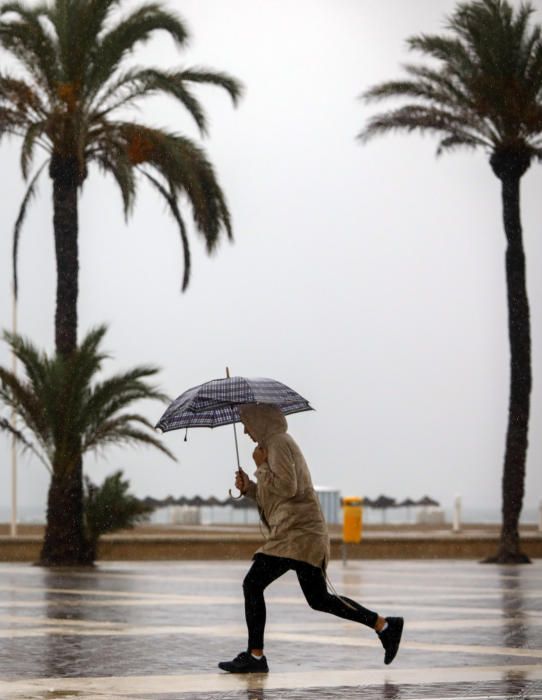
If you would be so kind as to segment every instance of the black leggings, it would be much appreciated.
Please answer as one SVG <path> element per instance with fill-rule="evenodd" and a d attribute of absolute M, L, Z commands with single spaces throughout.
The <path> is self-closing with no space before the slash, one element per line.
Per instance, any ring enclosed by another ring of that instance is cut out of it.
<path fill-rule="evenodd" d="M 243 588 L 245 603 L 245 613 L 248 630 L 248 650 L 264 648 L 264 631 L 266 620 L 266 610 L 263 592 L 266 587 L 289 570 L 294 570 L 297 575 L 301 588 L 310 607 L 336 616 L 363 624 L 374 629 L 378 615 L 346 597 L 331 594 L 327 589 L 326 581 L 322 569 L 301 561 L 258 553 L 254 557 L 253 563 L 243 582 Z"/>

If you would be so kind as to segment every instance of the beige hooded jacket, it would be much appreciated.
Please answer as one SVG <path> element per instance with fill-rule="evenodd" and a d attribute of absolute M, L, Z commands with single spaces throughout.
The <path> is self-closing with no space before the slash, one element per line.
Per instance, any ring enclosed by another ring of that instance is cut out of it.
<path fill-rule="evenodd" d="M 325 570 L 329 556 L 329 540 L 326 526 L 317 495 L 314 490 L 309 470 L 301 451 L 287 431 L 287 423 L 283 414 L 276 406 L 265 404 L 246 404 L 239 409 L 242 421 L 261 447 L 267 451 L 267 459 L 255 471 L 257 483 L 250 481 L 246 494 L 258 503 L 266 529 L 266 543 L 257 551 L 265 554 L 289 558 L 302 561 Z"/>

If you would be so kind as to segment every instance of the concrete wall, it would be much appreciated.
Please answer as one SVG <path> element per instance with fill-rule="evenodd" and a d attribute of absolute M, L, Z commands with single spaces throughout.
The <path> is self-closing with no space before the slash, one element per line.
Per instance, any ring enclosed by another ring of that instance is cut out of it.
<path fill-rule="evenodd" d="M 219 536 L 167 536 L 139 535 L 108 536 L 103 538 L 99 547 L 99 560 L 108 561 L 178 560 L 205 560 L 234 559 L 249 560 L 260 544 L 262 539 L 253 535 L 236 535 Z M 419 535 L 399 538 L 391 536 L 367 537 L 360 543 L 347 545 L 347 559 L 433 559 L 446 558 L 479 560 L 496 553 L 498 538 L 489 536 L 444 536 Z M 41 547 L 41 537 L 23 536 L 15 538 L 0 536 L 0 562 L 32 562 L 37 561 Z M 542 536 L 530 536 L 522 538 L 523 551 L 532 558 L 542 558 Z M 342 541 L 338 538 L 331 538 L 331 559 L 342 559 Z"/>

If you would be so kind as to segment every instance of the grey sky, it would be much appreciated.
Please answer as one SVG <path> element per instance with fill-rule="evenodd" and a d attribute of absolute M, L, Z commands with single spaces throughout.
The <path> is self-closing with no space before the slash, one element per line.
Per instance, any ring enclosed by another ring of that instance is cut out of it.
<path fill-rule="evenodd" d="M 508 394 L 508 352 L 504 271 L 505 240 L 501 220 L 499 185 L 483 153 L 463 153 L 435 159 L 435 140 L 403 136 L 387 137 L 361 147 L 354 139 L 371 111 L 355 98 L 373 83 L 400 75 L 400 64 L 409 58 L 404 40 L 413 33 L 439 31 L 455 2 L 443 0 L 169 0 L 191 28 L 191 47 L 180 56 L 164 38 L 141 51 L 140 59 L 163 65 L 206 65 L 232 73 L 244 83 L 247 94 L 235 110 L 226 95 L 209 87 L 200 91 L 210 119 L 211 134 L 205 143 L 227 195 L 234 221 L 235 244 L 223 243 L 214 258 L 206 258 L 200 241 L 192 236 L 193 274 L 188 293 L 180 295 L 181 252 L 175 227 L 152 192 L 142 183 L 135 214 L 126 226 L 114 183 L 93 171 L 85 187 L 80 208 L 80 333 L 103 320 L 111 325 L 105 344 L 115 357 L 109 370 L 152 361 L 162 367 L 161 386 L 174 397 L 189 386 L 223 375 L 226 364 L 236 374 L 279 378 L 309 398 L 317 411 L 289 418 L 291 431 L 306 454 L 316 483 L 340 488 L 345 495 L 419 497 L 428 492 L 448 507 L 458 492 L 468 507 L 499 505 Z M 178 465 L 149 450 L 113 450 L 84 464 L 95 481 L 118 468 L 124 469 L 138 495 L 199 494 L 224 496 L 232 483 L 235 460 L 231 427 L 210 431 L 168 434 L 163 438 L 179 459 Z M 20 254 L 20 331 L 52 349 L 55 269 L 52 244 L 50 186 L 45 177 L 24 231 Z M 542 498 L 542 243 L 540 213 L 542 168 L 535 163 L 523 180 L 522 200 L 532 321 L 534 382 L 525 505 L 532 508 Z M 3 207 L 0 216 L 0 327 L 10 327 L 10 232 L 24 188 L 18 165 L 16 144 L 2 144 Z M 20 504 L 25 506 L 45 503 L 48 476 L 39 464 L 24 456 L 20 461 Z M 172 103 L 155 101 L 144 107 L 146 120 L 197 136 L 195 129 Z M 9 444 L 0 437 L 1 507 L 9 504 Z M 251 442 L 241 436 L 242 461 L 250 469 Z M 155 421 L 164 409 L 152 405 L 143 409 Z M 10 362 L 5 346 L 0 347 L 0 362 Z"/>

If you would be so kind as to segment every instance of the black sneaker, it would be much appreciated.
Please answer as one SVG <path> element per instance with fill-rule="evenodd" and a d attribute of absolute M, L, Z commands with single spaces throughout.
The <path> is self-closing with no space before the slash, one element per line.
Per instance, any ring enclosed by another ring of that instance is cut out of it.
<path fill-rule="evenodd" d="M 401 617 L 385 617 L 388 625 L 384 632 L 378 633 L 381 642 L 385 650 L 384 663 L 387 665 L 391 663 L 397 654 L 401 639 L 402 632 L 404 624 L 404 619 Z"/>
<path fill-rule="evenodd" d="M 241 652 L 238 656 L 231 661 L 227 662 L 219 662 L 218 665 L 219 668 L 230 673 L 267 673 L 269 670 L 266 658 L 264 655 L 259 659 L 254 658 L 249 652 Z"/>

